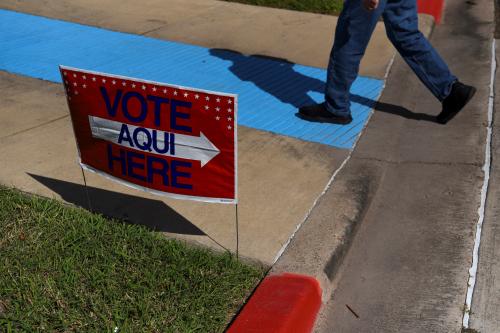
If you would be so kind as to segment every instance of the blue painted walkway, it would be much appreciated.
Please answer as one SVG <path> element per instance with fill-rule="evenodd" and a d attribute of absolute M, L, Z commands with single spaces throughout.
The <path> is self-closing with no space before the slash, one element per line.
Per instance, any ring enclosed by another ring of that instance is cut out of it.
<path fill-rule="evenodd" d="M 384 81 L 362 77 L 355 80 L 351 93 L 357 95 L 352 106 L 354 121 L 348 126 L 312 123 L 300 119 L 295 116 L 298 107 L 309 103 L 322 101 L 322 94 L 326 72 L 321 69 L 215 49 L 211 49 L 139 36 L 4 10 L 0 10 L 0 70 L 55 82 L 61 82 L 58 69 L 59 64 L 73 67 L 209 90 L 239 94 L 239 125 L 342 148 L 350 149 L 366 122 L 374 102 L 382 91 Z"/>

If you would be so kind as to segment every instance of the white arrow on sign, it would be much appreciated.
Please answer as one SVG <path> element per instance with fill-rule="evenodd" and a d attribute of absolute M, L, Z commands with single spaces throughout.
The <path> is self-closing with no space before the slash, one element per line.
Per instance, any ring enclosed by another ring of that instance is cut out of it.
<path fill-rule="evenodd" d="M 202 167 L 209 162 L 221 152 L 201 131 L 199 137 L 161 131 L 154 129 L 140 127 L 115 121 L 93 116 L 89 116 L 90 128 L 94 138 L 102 139 L 119 145 L 141 151 L 147 151 L 138 147 L 132 143 L 132 138 L 129 140 L 123 140 L 119 143 L 120 134 L 123 124 L 128 127 L 129 133 L 133 133 L 137 128 L 141 129 L 137 136 L 137 143 L 141 146 L 147 145 L 151 148 L 150 152 L 155 154 L 200 161 Z M 164 147 L 170 143 L 164 142 L 165 132 L 168 137 L 174 136 L 174 143 L 175 145 L 174 154 L 170 148 L 166 153 L 161 153 L 152 148 L 152 137 L 156 130 L 157 146 Z M 149 136 L 145 133 L 149 133 Z"/>

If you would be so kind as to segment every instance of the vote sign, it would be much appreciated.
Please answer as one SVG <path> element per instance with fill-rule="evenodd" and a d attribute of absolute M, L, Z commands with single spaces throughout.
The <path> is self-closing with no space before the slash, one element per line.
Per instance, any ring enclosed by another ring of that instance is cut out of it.
<path fill-rule="evenodd" d="M 237 131 L 237 99 L 235 95 L 206 91 L 65 67 L 60 66 L 61 73 L 65 88 L 82 167 L 133 187 L 157 194 L 210 202 L 237 203 L 237 163 L 236 159 Z"/>

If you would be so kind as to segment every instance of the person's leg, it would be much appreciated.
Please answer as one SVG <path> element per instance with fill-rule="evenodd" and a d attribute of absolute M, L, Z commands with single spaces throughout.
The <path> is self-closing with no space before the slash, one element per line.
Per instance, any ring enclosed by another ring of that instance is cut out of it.
<path fill-rule="evenodd" d="M 341 14 L 339 17 L 336 29 L 334 43 L 330 56 L 327 74 L 327 79 L 325 91 L 325 105 L 327 110 L 332 113 L 339 116 L 350 116 L 350 109 L 349 92 L 352 84 L 358 74 L 360 61 L 363 56 L 374 29 L 380 16 L 384 10 L 386 0 L 381 0 L 378 8 L 372 11 L 368 11 L 362 7 L 361 0 L 346 0 Z"/>
<path fill-rule="evenodd" d="M 416 0 L 387 0 L 383 17 L 388 37 L 402 57 L 428 89 L 431 91 L 436 98 L 442 101 L 450 94 L 453 84 L 458 80 L 450 71 L 447 65 L 429 42 L 418 29 L 418 20 L 416 4 Z"/>

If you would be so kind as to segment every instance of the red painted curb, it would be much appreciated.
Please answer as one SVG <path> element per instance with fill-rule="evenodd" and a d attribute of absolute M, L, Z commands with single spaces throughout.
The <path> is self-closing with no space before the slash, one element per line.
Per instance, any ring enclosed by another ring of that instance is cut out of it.
<path fill-rule="evenodd" d="M 420 13 L 427 14 L 434 16 L 436 25 L 437 24 L 439 24 L 441 20 L 442 14 L 444 7 L 444 0 L 418 0 L 417 3 L 418 12 Z"/>
<path fill-rule="evenodd" d="M 321 304 L 321 288 L 318 281 L 312 277 L 287 273 L 279 275 L 269 276 L 264 279 L 227 332 L 230 333 L 245 333 L 249 332 L 262 333 L 287 333 L 291 332 L 298 333 L 309 333 L 312 329 Z"/>

